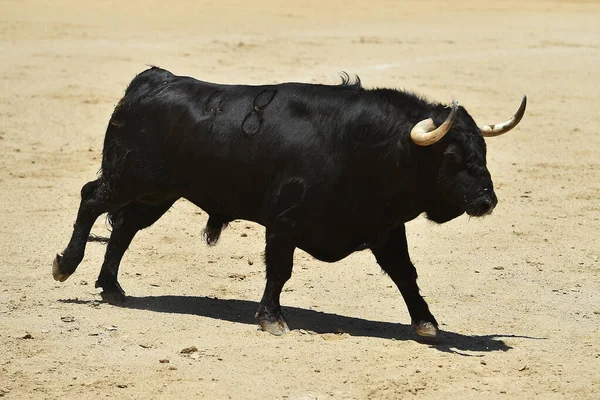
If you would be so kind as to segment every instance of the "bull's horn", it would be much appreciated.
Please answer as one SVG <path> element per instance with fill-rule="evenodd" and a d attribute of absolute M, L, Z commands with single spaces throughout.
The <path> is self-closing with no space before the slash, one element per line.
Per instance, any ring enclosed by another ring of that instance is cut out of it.
<path fill-rule="evenodd" d="M 479 127 L 483 136 L 486 137 L 491 137 L 498 136 L 507 132 L 514 128 L 521 120 L 524 114 L 526 107 L 528 97 L 524 96 L 521 104 L 518 110 L 512 118 L 505 122 L 500 124 L 488 125 L 483 125 Z"/>
<path fill-rule="evenodd" d="M 410 135 L 413 142 L 420 146 L 428 146 L 437 142 L 443 138 L 450 129 L 456 116 L 458 109 L 458 102 L 453 100 L 452 106 L 452 110 L 444 122 L 437 128 L 435 124 L 431 118 L 420 121 L 412 128 Z"/>

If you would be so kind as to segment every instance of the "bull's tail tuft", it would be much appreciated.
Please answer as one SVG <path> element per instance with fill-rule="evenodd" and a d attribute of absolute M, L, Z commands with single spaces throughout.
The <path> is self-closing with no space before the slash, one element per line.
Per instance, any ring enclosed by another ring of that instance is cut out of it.
<path fill-rule="evenodd" d="M 109 243 L 110 237 L 99 236 L 94 234 L 90 234 L 88 237 L 87 242 L 95 242 L 105 244 Z M 108 230 L 111 231 L 114 223 L 114 214 L 109 212 L 106 217 L 105 225 Z"/>
<path fill-rule="evenodd" d="M 109 237 L 98 236 L 94 234 L 90 234 L 88 237 L 87 242 L 96 242 L 104 244 L 108 243 L 110 239 Z"/>
<path fill-rule="evenodd" d="M 209 217 L 207 224 L 203 232 L 203 237 L 206 242 L 209 246 L 215 245 L 218 241 L 220 237 L 222 230 L 226 227 L 231 220 L 219 215 L 214 215 Z"/>

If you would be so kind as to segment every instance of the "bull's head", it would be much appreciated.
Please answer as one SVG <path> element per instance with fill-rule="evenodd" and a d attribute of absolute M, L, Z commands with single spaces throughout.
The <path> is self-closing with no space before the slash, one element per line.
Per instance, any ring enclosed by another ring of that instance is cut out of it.
<path fill-rule="evenodd" d="M 438 222 L 444 222 L 465 212 L 471 216 L 483 216 L 491 213 L 498 201 L 494 192 L 491 177 L 486 165 L 486 147 L 483 137 L 489 137 L 498 136 L 512 130 L 520 121 L 524 114 L 526 106 L 526 95 L 518 110 L 512 118 L 501 124 L 477 126 L 468 113 L 454 101 L 449 114 L 443 123 L 438 126 L 431 118 L 419 122 L 412 129 L 410 135 L 413 142 L 420 146 L 430 146 L 440 142 L 436 147 L 434 167 L 437 182 L 434 196 L 427 211 L 428 218 Z M 446 140 L 439 142 L 446 136 Z"/>

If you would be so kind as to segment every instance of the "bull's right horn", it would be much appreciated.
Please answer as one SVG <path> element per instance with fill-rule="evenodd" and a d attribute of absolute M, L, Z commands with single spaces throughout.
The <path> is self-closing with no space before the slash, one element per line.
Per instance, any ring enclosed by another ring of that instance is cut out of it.
<path fill-rule="evenodd" d="M 491 137 L 498 136 L 507 132 L 514 128 L 521 120 L 524 114 L 526 107 L 528 97 L 524 96 L 521 104 L 518 110 L 512 118 L 505 122 L 499 124 L 489 125 L 485 125 L 479 126 L 480 131 L 484 137 Z"/>
<path fill-rule="evenodd" d="M 413 127 L 410 133 L 410 137 L 414 143 L 420 146 L 429 146 L 439 141 L 445 136 L 452 126 L 458 110 L 458 101 L 453 101 L 452 106 L 452 110 L 444 122 L 437 128 L 435 124 L 431 118 L 420 121 Z"/>

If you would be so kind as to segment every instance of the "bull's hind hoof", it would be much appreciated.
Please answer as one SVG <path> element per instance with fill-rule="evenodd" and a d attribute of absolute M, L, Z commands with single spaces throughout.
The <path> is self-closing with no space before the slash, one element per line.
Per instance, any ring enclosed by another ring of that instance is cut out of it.
<path fill-rule="evenodd" d="M 126 299 L 125 293 L 118 282 L 102 283 L 98 280 L 95 285 L 96 288 L 102 287 L 103 291 L 99 294 L 106 303 L 117 305 L 123 303 Z"/>
<path fill-rule="evenodd" d="M 104 302 L 111 304 L 116 305 L 122 304 L 126 299 L 125 293 L 123 292 L 110 292 L 104 291 L 100 293 L 100 295 Z"/>
<path fill-rule="evenodd" d="M 67 280 L 71 275 L 71 273 L 66 273 L 62 272 L 60 264 L 61 258 L 62 260 L 62 256 L 61 254 L 57 254 L 53 262 L 52 271 L 53 278 L 57 281 L 63 282 Z"/>
<path fill-rule="evenodd" d="M 439 339 L 440 335 L 439 329 L 431 322 L 423 321 L 413 323 L 413 327 L 417 335 L 422 339 L 427 340 L 431 340 L 435 341 L 435 340 Z"/>
<path fill-rule="evenodd" d="M 290 330 L 281 312 L 278 312 L 274 317 L 274 315 L 259 311 L 255 316 L 262 330 L 276 336 L 280 336 L 290 332 Z"/>

